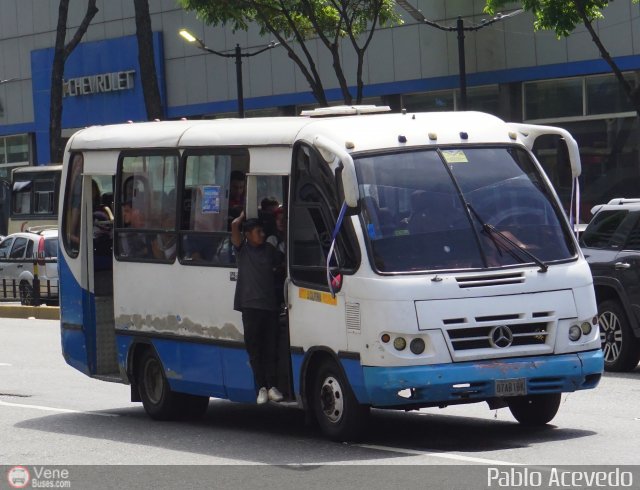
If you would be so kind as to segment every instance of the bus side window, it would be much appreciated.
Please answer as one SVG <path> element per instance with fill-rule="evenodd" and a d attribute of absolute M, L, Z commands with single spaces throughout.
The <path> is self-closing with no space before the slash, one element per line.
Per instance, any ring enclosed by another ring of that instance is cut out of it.
<path fill-rule="evenodd" d="M 64 197 L 64 213 L 62 223 L 63 232 L 62 236 L 65 249 L 68 255 L 73 258 L 78 257 L 79 249 L 80 225 L 82 194 L 82 178 L 84 163 L 82 154 L 71 155 L 67 172 L 67 178 L 66 193 Z"/>
<path fill-rule="evenodd" d="M 244 150 L 236 150 L 232 152 L 199 152 L 195 154 L 186 154 L 184 158 L 184 179 L 182 185 L 180 212 L 180 247 L 179 256 L 182 264 L 192 265 L 234 266 L 235 262 L 228 229 L 228 219 L 230 211 L 230 181 L 233 171 L 240 171 L 244 174 L 248 165 L 248 152 Z"/>
<path fill-rule="evenodd" d="M 27 215 L 31 213 L 31 193 L 32 181 L 18 181 L 14 183 L 13 208 L 13 213 L 17 215 Z"/>
<path fill-rule="evenodd" d="M 50 215 L 55 213 L 54 204 L 55 180 L 35 180 L 33 185 L 34 189 L 34 208 L 33 210 L 34 214 L 41 214 Z"/>
<path fill-rule="evenodd" d="M 159 152 L 155 154 L 123 154 L 118 168 L 119 186 L 118 193 L 116 241 L 117 260 L 172 263 L 175 259 L 175 245 L 177 233 L 175 224 L 176 208 L 176 191 L 178 158 L 176 154 Z"/>

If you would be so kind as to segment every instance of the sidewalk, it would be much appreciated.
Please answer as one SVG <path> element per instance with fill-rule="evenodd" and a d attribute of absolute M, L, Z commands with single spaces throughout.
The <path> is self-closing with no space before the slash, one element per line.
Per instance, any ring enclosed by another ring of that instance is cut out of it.
<path fill-rule="evenodd" d="M 0 318 L 22 318 L 26 319 L 30 318 L 41 319 L 59 319 L 60 317 L 59 307 L 55 306 L 23 306 L 17 303 L 0 303 Z"/>

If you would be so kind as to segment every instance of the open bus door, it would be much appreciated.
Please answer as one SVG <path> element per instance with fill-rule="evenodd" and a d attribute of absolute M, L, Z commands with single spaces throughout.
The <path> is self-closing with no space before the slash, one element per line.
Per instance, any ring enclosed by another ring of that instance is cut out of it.
<path fill-rule="evenodd" d="M 61 244 L 59 256 L 60 284 L 61 334 L 64 357 L 67 363 L 86 374 L 95 377 L 119 379 L 115 334 L 113 303 L 113 256 L 110 244 L 100 250 L 99 244 L 100 236 L 96 232 L 96 225 L 112 229 L 113 222 L 108 218 L 97 224 L 94 212 L 93 179 L 108 183 L 111 177 L 99 177 L 90 175 L 85 167 L 82 155 L 73 155 L 68 169 L 64 214 L 61 221 Z"/>
<path fill-rule="evenodd" d="M 271 238 L 272 245 L 279 239 L 284 240 L 283 232 L 286 236 L 287 205 L 289 194 L 289 176 L 248 174 L 246 184 L 246 218 L 260 218 L 263 223 L 263 227 L 267 239 Z M 288 281 L 286 266 L 287 261 L 286 254 L 286 248 L 283 242 L 277 249 L 283 250 L 283 268 L 282 272 L 277 271 L 275 284 L 276 294 L 283 307 L 280 313 L 280 333 L 278 343 L 278 387 L 286 399 L 291 398 L 292 394 L 292 383 L 290 359 L 290 345 L 288 312 L 285 306 L 285 288 Z M 275 198 L 280 204 L 280 210 L 270 210 L 262 209 L 262 201 L 266 198 Z M 283 219 L 284 231 L 278 229 L 277 219 Z"/>

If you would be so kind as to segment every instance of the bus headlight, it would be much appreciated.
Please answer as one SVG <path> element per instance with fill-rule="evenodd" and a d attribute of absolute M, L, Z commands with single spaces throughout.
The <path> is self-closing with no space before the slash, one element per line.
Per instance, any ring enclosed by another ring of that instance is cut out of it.
<path fill-rule="evenodd" d="M 425 343 L 423 339 L 421 338 L 414 338 L 410 343 L 410 349 L 413 354 L 418 355 L 422 354 L 424 352 L 425 348 Z"/>
<path fill-rule="evenodd" d="M 569 330 L 569 339 L 572 341 L 578 341 L 582 334 L 582 332 L 581 328 L 577 325 L 572 325 Z"/>
<path fill-rule="evenodd" d="M 582 332 L 584 335 L 588 335 L 590 334 L 592 330 L 592 326 L 590 322 L 589 322 L 586 321 L 581 324 L 581 328 Z"/>
<path fill-rule="evenodd" d="M 406 347 L 406 340 L 402 337 L 396 337 L 394 340 L 393 344 L 396 350 L 401 351 L 405 349 Z"/>

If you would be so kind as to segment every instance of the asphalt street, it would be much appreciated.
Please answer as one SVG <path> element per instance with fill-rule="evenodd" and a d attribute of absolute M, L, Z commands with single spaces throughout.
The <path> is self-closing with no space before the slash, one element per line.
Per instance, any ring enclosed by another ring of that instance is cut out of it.
<path fill-rule="evenodd" d="M 640 465 L 637 442 L 640 438 L 640 368 L 629 374 L 606 374 L 597 389 L 564 395 L 559 413 L 549 426 L 541 429 L 528 429 L 517 424 L 507 409 L 490 411 L 485 403 L 441 409 L 424 409 L 418 412 L 374 411 L 366 439 L 356 444 L 339 444 L 325 440 L 314 425 L 306 423 L 303 412 L 291 407 L 243 405 L 212 398 L 206 417 L 199 422 L 155 422 L 148 418 L 140 403 L 129 403 L 129 386 L 90 379 L 67 365 L 61 354 L 58 321 L 47 320 L 0 319 L 0 465 L 273 465 L 284 469 L 325 467 L 329 465 L 368 465 L 391 470 L 393 465 Z"/>

